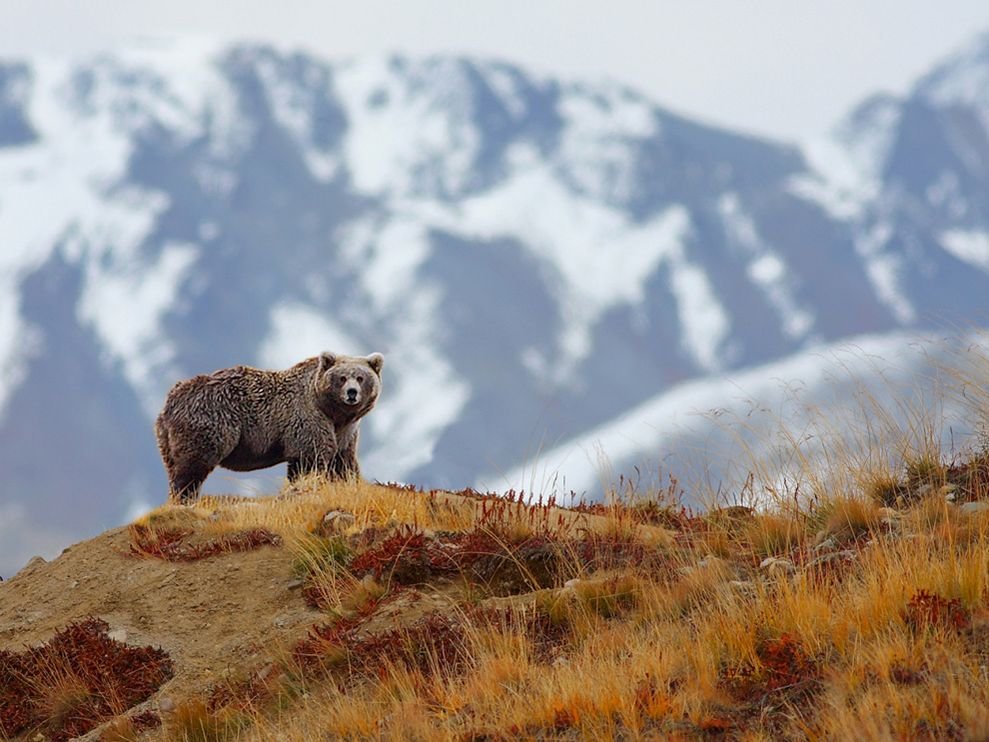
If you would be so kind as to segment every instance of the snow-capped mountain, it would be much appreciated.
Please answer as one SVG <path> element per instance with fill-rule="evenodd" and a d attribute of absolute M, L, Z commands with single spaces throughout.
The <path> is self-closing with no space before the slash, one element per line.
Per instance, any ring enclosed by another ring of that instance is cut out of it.
<path fill-rule="evenodd" d="M 166 485 L 150 426 L 168 387 L 180 378 L 238 363 L 281 368 L 324 349 L 386 353 L 383 397 L 364 425 L 362 460 L 367 477 L 441 487 L 467 486 L 607 424 L 684 381 L 749 367 L 856 335 L 980 322 L 989 306 L 989 143 L 989 41 L 984 40 L 924 78 L 908 98 L 870 100 L 848 118 L 835 141 L 804 150 L 694 123 L 617 84 L 587 84 L 537 77 L 509 64 L 445 57 L 416 60 L 398 57 L 334 62 L 260 45 L 151 42 L 79 60 L 12 60 L 0 64 L 0 539 L 0 571 L 30 555 L 121 521 L 129 511 L 163 500 Z M 207 492 L 232 488 L 226 472 L 214 475 Z M 273 489 L 280 471 L 259 473 L 258 488 Z"/>

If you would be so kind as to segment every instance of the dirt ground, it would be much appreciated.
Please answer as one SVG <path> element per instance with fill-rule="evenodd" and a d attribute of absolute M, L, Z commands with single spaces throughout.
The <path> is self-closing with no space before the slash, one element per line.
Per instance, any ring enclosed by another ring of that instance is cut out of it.
<path fill-rule="evenodd" d="M 19 650 L 45 641 L 68 623 L 92 615 L 108 622 L 112 637 L 133 645 L 150 645 L 163 648 L 173 658 L 176 673 L 158 695 L 182 695 L 225 678 L 235 669 L 242 672 L 266 661 L 278 646 L 299 639 L 323 614 L 307 607 L 291 570 L 292 556 L 284 547 L 265 546 L 254 551 L 223 554 L 187 564 L 130 556 L 127 528 L 119 528 L 71 547 L 51 562 L 34 561 L 11 580 L 0 583 L 0 649 Z"/>

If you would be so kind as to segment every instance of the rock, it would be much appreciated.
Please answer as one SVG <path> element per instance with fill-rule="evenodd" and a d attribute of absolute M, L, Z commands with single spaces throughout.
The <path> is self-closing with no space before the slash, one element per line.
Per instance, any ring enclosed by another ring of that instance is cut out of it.
<path fill-rule="evenodd" d="M 356 517 L 352 514 L 344 511 L 336 510 L 327 512 L 323 517 L 319 529 L 320 535 L 328 535 L 342 532 L 356 523 Z"/>
<path fill-rule="evenodd" d="M 984 513 L 989 511 L 989 502 L 983 501 L 973 501 L 964 503 L 958 506 L 958 511 L 964 515 L 974 515 Z"/>
<path fill-rule="evenodd" d="M 294 590 L 299 589 L 303 586 L 303 579 L 294 579 L 286 584 L 286 589 L 290 590 Z"/>
<path fill-rule="evenodd" d="M 766 557 L 760 564 L 759 570 L 770 576 L 787 576 L 796 573 L 796 568 L 792 561 L 783 558 L 773 557 Z"/>
<path fill-rule="evenodd" d="M 38 568 L 48 563 L 42 556 L 33 556 L 26 564 L 15 576 L 15 577 L 29 574 Z"/>
<path fill-rule="evenodd" d="M 162 696 L 159 700 L 159 710 L 166 713 L 170 712 L 174 710 L 176 706 L 175 702 L 168 696 Z"/>
<path fill-rule="evenodd" d="M 947 502 L 955 502 L 957 496 L 958 486 L 954 484 L 946 484 L 939 489 L 938 492 L 939 496 L 943 497 Z"/>
<path fill-rule="evenodd" d="M 128 635 L 126 630 L 122 628 L 109 631 L 107 635 L 111 640 L 116 641 L 120 643 L 126 643 Z"/>
<path fill-rule="evenodd" d="M 580 578 L 573 578 L 566 581 L 563 586 L 565 590 L 575 590 L 576 588 L 582 581 Z"/>

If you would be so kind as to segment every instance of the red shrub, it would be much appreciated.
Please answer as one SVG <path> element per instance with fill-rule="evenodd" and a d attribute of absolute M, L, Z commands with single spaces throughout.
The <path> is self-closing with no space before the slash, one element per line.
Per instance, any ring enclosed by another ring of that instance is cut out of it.
<path fill-rule="evenodd" d="M 252 529 L 226 535 L 199 543 L 184 543 L 185 539 L 193 532 L 187 529 L 154 529 L 148 526 L 133 523 L 128 529 L 131 541 L 130 552 L 132 556 L 157 558 L 172 562 L 192 562 L 222 553 L 251 551 L 265 545 L 280 545 L 282 539 L 265 529 Z"/>
<path fill-rule="evenodd" d="M 293 656 L 298 667 L 306 674 L 320 674 L 337 671 L 345 679 L 379 674 L 389 663 L 417 670 L 426 675 L 438 672 L 453 674 L 461 671 L 467 662 L 464 650 L 465 632 L 461 622 L 443 614 L 432 613 L 408 627 L 364 634 L 359 631 L 367 617 L 344 618 L 332 624 L 312 627 L 309 636 L 296 645 Z"/>
<path fill-rule="evenodd" d="M 904 619 L 908 626 L 917 631 L 929 629 L 940 629 L 963 630 L 969 627 L 971 622 L 970 611 L 964 607 L 959 598 L 946 599 L 935 593 L 931 593 L 925 590 L 920 590 L 915 593 L 907 604 Z"/>
<path fill-rule="evenodd" d="M 106 623 L 96 618 L 88 618 L 58 631 L 48 643 L 21 653 L 0 652 L 0 734 L 11 738 L 29 728 L 39 727 L 49 739 L 58 741 L 80 736 L 99 724 L 120 714 L 151 696 L 173 674 L 172 664 L 164 650 L 148 647 L 131 647 L 109 638 Z"/>
<path fill-rule="evenodd" d="M 727 668 L 722 674 L 722 682 L 740 698 L 753 699 L 773 692 L 787 690 L 805 690 L 814 686 L 820 675 L 817 663 L 806 652 L 798 639 L 788 634 L 784 634 L 778 638 L 761 641 L 755 650 L 759 661 L 757 666 L 747 664 Z"/>

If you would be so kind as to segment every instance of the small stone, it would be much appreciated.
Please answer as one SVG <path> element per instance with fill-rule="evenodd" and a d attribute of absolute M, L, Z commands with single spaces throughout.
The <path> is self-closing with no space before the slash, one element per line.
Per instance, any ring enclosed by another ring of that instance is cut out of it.
<path fill-rule="evenodd" d="M 269 663 L 257 672 L 257 677 L 259 681 L 264 682 L 271 676 L 275 669 L 275 665 L 273 663 Z"/>
<path fill-rule="evenodd" d="M 796 573 L 796 568 L 792 561 L 786 559 L 774 557 L 766 557 L 760 564 L 760 570 L 771 576 L 790 575 Z"/>
<path fill-rule="evenodd" d="M 160 711 L 167 713 L 173 711 L 176 706 L 175 702 L 168 696 L 162 696 L 159 700 L 159 707 Z"/>
<path fill-rule="evenodd" d="M 983 513 L 989 511 L 989 502 L 981 501 L 965 502 L 958 507 L 958 511 L 965 515 L 974 515 Z"/>
<path fill-rule="evenodd" d="M 946 502 L 955 502 L 957 496 L 958 486 L 954 484 L 947 484 L 938 489 L 938 494 L 944 498 Z"/>
<path fill-rule="evenodd" d="M 823 553 L 835 551 L 838 547 L 838 542 L 833 536 L 829 536 L 812 548 L 815 553 Z"/>
<path fill-rule="evenodd" d="M 286 584 L 286 589 L 290 590 L 294 590 L 299 589 L 303 586 L 303 579 L 294 579 Z"/>
<path fill-rule="evenodd" d="M 122 628 L 109 631 L 107 635 L 111 640 L 121 643 L 125 643 L 127 639 L 128 635 L 126 630 Z"/>
<path fill-rule="evenodd" d="M 356 517 L 352 514 L 344 511 L 334 510 L 326 513 L 323 517 L 319 530 L 322 535 L 326 535 L 342 532 L 356 523 Z"/>
<path fill-rule="evenodd" d="M 580 578 L 573 578 L 566 581 L 563 586 L 565 590 L 575 590 L 576 588 L 582 581 Z"/>

